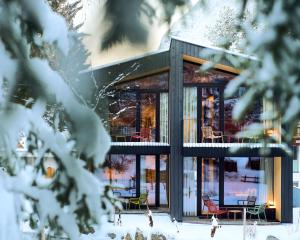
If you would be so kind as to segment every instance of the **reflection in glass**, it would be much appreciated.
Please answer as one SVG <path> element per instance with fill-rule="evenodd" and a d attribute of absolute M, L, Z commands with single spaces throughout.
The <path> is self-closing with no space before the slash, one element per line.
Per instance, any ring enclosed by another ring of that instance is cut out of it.
<path fill-rule="evenodd" d="M 236 205 L 238 200 L 246 200 L 248 196 L 256 196 L 256 204 L 261 204 L 265 203 L 269 201 L 273 201 L 273 171 L 274 171 L 272 158 L 252 157 L 226 157 L 224 160 L 224 205 Z"/>
<path fill-rule="evenodd" d="M 238 92 L 234 95 L 224 100 L 224 123 L 225 135 L 233 137 L 236 133 L 242 130 L 246 126 L 256 122 L 259 123 L 260 121 L 260 115 L 262 111 L 262 107 L 260 103 L 259 102 L 255 103 L 251 111 L 246 114 L 243 120 L 242 120 L 238 122 L 233 120 L 232 115 L 232 111 L 235 105 L 245 92 L 246 88 L 240 87 Z"/>
<path fill-rule="evenodd" d="M 211 158 L 202 158 L 202 200 L 204 196 L 205 197 L 207 198 L 207 197 L 211 200 L 217 205 L 219 205 L 219 159 Z M 201 210 L 205 211 L 207 210 L 205 206 L 204 208 L 203 201 L 201 201 L 202 206 Z"/>
<path fill-rule="evenodd" d="M 220 92 L 219 88 L 202 88 L 202 126 L 208 126 L 212 127 L 213 130 L 219 130 L 220 128 Z"/>
<path fill-rule="evenodd" d="M 183 66 L 184 82 L 185 83 L 221 83 L 226 84 L 227 82 L 235 77 L 235 75 L 233 74 L 218 70 L 214 69 L 212 69 L 208 71 L 202 72 L 204 71 L 199 71 L 201 66 L 201 65 L 193 63 L 187 62 L 185 61 Z"/>
<path fill-rule="evenodd" d="M 168 93 L 160 93 L 160 142 L 168 143 Z"/>
<path fill-rule="evenodd" d="M 114 96 L 109 99 L 109 115 L 110 133 L 112 137 L 113 141 L 127 141 L 126 137 L 131 135 L 132 133 L 136 131 L 136 94 L 132 92 L 119 92 L 114 94 Z"/>
<path fill-rule="evenodd" d="M 136 79 L 117 83 L 115 86 L 116 89 L 121 90 L 127 90 L 142 89 L 146 89 L 148 90 L 153 89 L 158 90 L 156 89 L 164 90 L 168 90 L 168 84 L 169 76 L 168 72 L 162 72 L 164 73 L 155 74 Z"/>
<path fill-rule="evenodd" d="M 156 170 L 155 166 L 156 156 L 154 155 L 141 155 L 141 173 L 140 188 L 140 192 L 143 193 L 148 193 L 148 203 L 151 205 L 155 205 L 155 196 L 156 176 Z"/>
<path fill-rule="evenodd" d="M 193 143 L 197 142 L 197 88 L 195 87 L 186 87 L 184 88 L 184 92 L 183 121 L 184 128 L 183 131 L 184 143 Z"/>
<path fill-rule="evenodd" d="M 168 205 L 168 191 L 169 193 L 168 184 L 168 155 L 160 155 L 160 205 Z"/>
<path fill-rule="evenodd" d="M 185 216 L 196 216 L 197 214 L 197 158 L 195 157 L 185 157 L 184 160 L 184 166 L 183 195 L 183 212 Z"/>
<path fill-rule="evenodd" d="M 109 184 L 112 186 L 113 192 L 116 196 L 125 197 L 131 197 L 136 196 L 136 155 L 110 155 L 105 162 L 102 177 L 103 181 L 107 184 Z"/>
<path fill-rule="evenodd" d="M 141 106 L 141 131 L 142 138 L 146 141 L 151 142 L 155 141 L 156 129 L 156 94 L 152 93 L 144 93 L 146 94 L 141 94 L 141 98 L 140 102 Z"/>

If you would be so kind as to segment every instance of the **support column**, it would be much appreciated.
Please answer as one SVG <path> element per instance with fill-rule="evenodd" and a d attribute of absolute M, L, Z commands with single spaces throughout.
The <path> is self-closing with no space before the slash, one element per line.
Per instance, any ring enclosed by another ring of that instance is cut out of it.
<path fill-rule="evenodd" d="M 173 217 L 178 221 L 182 221 L 183 209 L 183 157 L 182 153 L 183 143 L 183 66 L 182 51 L 181 42 L 175 40 L 171 40 L 170 53 L 170 69 L 169 92 L 169 110 L 170 128 L 169 126 L 170 132 L 170 212 L 172 219 Z"/>
<path fill-rule="evenodd" d="M 293 158 L 290 156 L 283 156 L 281 162 L 281 222 L 284 223 L 292 223 L 293 221 Z"/>

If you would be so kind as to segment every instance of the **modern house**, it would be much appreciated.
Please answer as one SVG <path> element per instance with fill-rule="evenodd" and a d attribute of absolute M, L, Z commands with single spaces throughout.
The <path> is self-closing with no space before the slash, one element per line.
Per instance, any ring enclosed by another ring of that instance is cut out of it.
<path fill-rule="evenodd" d="M 267 202 L 274 213 L 274 218 L 284 223 L 292 223 L 293 158 L 285 154 L 277 144 L 270 144 L 268 155 L 260 156 L 262 145 L 254 138 L 244 138 L 238 139 L 233 136 L 248 124 L 260 121 L 259 114 L 267 104 L 262 100 L 258 100 L 253 109 L 242 122 L 234 122 L 231 113 L 233 106 L 246 89 L 242 86 L 239 92 L 229 99 L 224 99 L 224 88 L 240 72 L 228 62 L 222 62 L 210 70 L 203 72 L 199 71 L 199 67 L 210 60 L 201 51 L 207 48 L 177 39 L 172 39 L 169 50 L 160 51 L 111 65 L 93 69 L 84 73 L 86 77 L 93 76 L 93 80 L 107 96 L 98 100 L 97 104 L 102 108 L 99 112 L 111 135 L 113 143 L 107 158 L 103 178 L 114 186 L 113 190 L 116 195 L 126 198 L 137 197 L 142 193 L 147 192 L 150 206 L 163 208 L 180 221 L 186 216 L 205 216 L 208 211 L 203 199 L 211 199 L 222 207 L 236 207 L 242 201 L 254 196 L 256 206 Z M 234 58 L 241 57 L 228 52 L 224 52 Z M 271 133 L 275 134 L 280 132 L 280 126 Z M 210 49 L 217 52 L 222 50 Z"/>

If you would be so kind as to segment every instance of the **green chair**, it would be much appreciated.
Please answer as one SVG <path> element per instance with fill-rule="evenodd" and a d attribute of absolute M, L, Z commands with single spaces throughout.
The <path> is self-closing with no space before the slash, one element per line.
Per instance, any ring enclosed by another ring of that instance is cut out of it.
<path fill-rule="evenodd" d="M 139 207 L 139 209 L 141 209 L 141 205 L 143 204 L 147 204 L 146 205 L 148 209 L 148 193 L 141 193 L 139 197 L 137 198 L 130 198 L 128 202 L 129 204 L 129 208 L 131 208 L 131 204 L 138 205 Z"/>
<path fill-rule="evenodd" d="M 260 214 L 262 214 L 264 215 L 264 219 L 267 221 L 265 210 L 266 208 L 266 204 L 261 204 L 261 205 L 249 208 L 246 209 L 246 213 L 250 214 L 250 220 L 252 215 L 259 217 L 258 218 L 260 222 L 260 219 L 261 221 Z"/>

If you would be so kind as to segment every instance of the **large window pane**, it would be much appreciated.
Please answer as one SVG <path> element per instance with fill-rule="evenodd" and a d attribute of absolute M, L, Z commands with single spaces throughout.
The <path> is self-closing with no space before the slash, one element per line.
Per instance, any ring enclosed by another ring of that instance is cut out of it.
<path fill-rule="evenodd" d="M 183 66 L 184 82 L 185 83 L 193 83 L 191 84 L 200 83 L 221 83 L 226 84 L 227 82 L 235 77 L 235 75 L 222 71 L 214 69 L 209 70 L 204 72 L 200 71 L 199 72 L 201 65 L 193 63 L 187 62 L 185 61 Z"/>
<path fill-rule="evenodd" d="M 235 105 L 245 92 L 245 88 L 241 87 L 237 93 L 233 96 L 229 98 L 224 100 L 224 123 L 225 135 L 229 136 L 233 136 L 230 138 L 232 139 L 235 134 L 240 131 L 244 129 L 246 126 L 252 124 L 250 123 L 260 122 L 260 114 L 262 111 L 262 106 L 260 102 L 256 102 L 253 107 L 252 110 L 245 115 L 244 119 L 238 122 L 234 121 L 232 117 L 232 111 Z"/>
<path fill-rule="evenodd" d="M 169 179 L 168 172 L 168 155 L 160 155 L 160 205 L 168 205 L 168 200 L 169 186 L 168 177 Z"/>
<path fill-rule="evenodd" d="M 196 216 L 197 214 L 197 158 L 195 157 L 185 157 L 184 160 L 184 178 L 183 185 L 184 183 L 183 192 L 183 212 L 185 216 Z"/>
<path fill-rule="evenodd" d="M 224 160 L 224 205 L 237 205 L 238 200 L 246 200 L 248 196 L 256 196 L 256 204 L 260 204 L 265 203 L 269 201 L 273 201 L 273 174 L 274 170 L 273 165 L 273 158 L 249 157 L 226 157 Z"/>
<path fill-rule="evenodd" d="M 136 155 L 110 155 L 107 159 L 104 165 L 104 169 L 103 171 L 102 178 L 104 182 L 111 185 L 114 193 L 116 196 L 125 197 L 131 197 L 136 196 Z"/>
<path fill-rule="evenodd" d="M 153 89 L 168 90 L 168 84 L 169 76 L 168 72 L 164 72 L 164 73 L 155 74 L 136 79 L 122 82 L 118 83 L 115 85 L 116 89 L 121 90 L 125 90 L 144 89 L 148 89 L 146 90 Z"/>
<path fill-rule="evenodd" d="M 136 94 L 132 92 L 116 92 L 113 97 L 110 98 L 109 110 L 110 114 L 109 115 L 110 133 L 112 137 L 113 141 L 128 141 L 132 133 L 136 131 Z"/>
<path fill-rule="evenodd" d="M 216 205 L 219 205 L 219 160 L 214 158 L 203 158 L 202 161 L 202 199 L 205 197 L 215 202 Z M 204 211 L 208 210 L 203 205 L 203 200 L 202 202 L 202 210 Z"/>
<path fill-rule="evenodd" d="M 147 141 L 151 141 L 151 142 L 155 141 L 156 131 L 156 94 L 152 93 L 148 93 L 144 94 L 141 94 L 141 98 L 140 102 L 141 106 L 141 128 L 140 133 L 141 131 L 142 140 Z"/>
<path fill-rule="evenodd" d="M 156 177 L 156 167 L 155 169 L 156 156 L 154 155 L 141 155 L 141 173 L 140 192 L 143 193 L 148 193 L 148 201 L 150 205 L 155 205 L 155 201 Z"/>
<path fill-rule="evenodd" d="M 197 142 L 197 88 L 195 87 L 185 87 L 184 90 L 184 96 L 183 117 L 184 123 L 183 121 L 184 129 L 183 135 L 184 139 L 184 143 L 193 143 Z"/>
<path fill-rule="evenodd" d="M 168 143 L 168 93 L 160 93 L 160 142 Z"/>
<path fill-rule="evenodd" d="M 220 92 L 219 88 L 202 88 L 202 126 L 208 126 L 212 127 L 213 130 L 219 130 L 220 128 Z"/>

